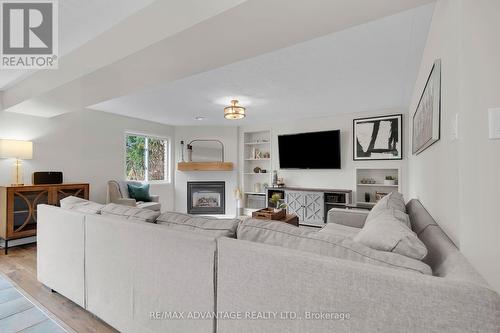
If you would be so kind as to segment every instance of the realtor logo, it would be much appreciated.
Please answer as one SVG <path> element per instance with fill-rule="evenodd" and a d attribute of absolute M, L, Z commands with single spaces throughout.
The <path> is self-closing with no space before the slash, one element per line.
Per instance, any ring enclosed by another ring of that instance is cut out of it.
<path fill-rule="evenodd" d="M 0 16 L 2 20 L 1 29 L 1 60 L 0 67 L 3 69 L 56 69 L 58 64 L 58 29 L 57 0 L 33 0 L 29 1 L 9 0 L 1 0 L 0 3 L 1 12 Z"/>

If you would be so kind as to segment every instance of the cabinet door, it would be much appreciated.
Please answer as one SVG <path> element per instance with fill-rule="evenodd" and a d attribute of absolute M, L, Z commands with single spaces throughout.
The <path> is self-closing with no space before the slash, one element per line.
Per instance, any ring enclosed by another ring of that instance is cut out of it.
<path fill-rule="evenodd" d="M 76 184 L 78 185 L 68 185 L 54 186 L 52 189 L 52 193 L 51 204 L 53 205 L 60 206 L 60 200 L 61 200 L 69 196 L 73 196 L 88 200 L 88 185 Z"/>
<path fill-rule="evenodd" d="M 309 224 L 313 224 L 324 225 L 324 193 L 320 192 L 303 192 L 304 200 L 304 222 Z"/>
<path fill-rule="evenodd" d="M 49 204 L 49 192 L 48 188 L 13 188 L 8 190 L 8 195 L 7 234 L 9 238 L 26 237 L 31 236 L 36 234 L 37 214 L 37 204 Z"/>
<path fill-rule="evenodd" d="M 298 216 L 299 220 L 300 221 L 304 220 L 304 209 L 305 203 L 304 192 L 296 191 L 286 191 L 285 194 L 285 202 L 287 206 L 287 210 L 289 214 L 295 214 Z"/>

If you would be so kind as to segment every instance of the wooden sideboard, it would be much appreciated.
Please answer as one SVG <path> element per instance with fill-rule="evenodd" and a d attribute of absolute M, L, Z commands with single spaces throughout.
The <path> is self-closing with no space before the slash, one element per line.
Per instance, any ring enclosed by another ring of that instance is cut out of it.
<path fill-rule="evenodd" d="M 77 196 L 88 200 L 89 196 L 89 184 L 85 183 L 62 183 L 64 184 L 46 185 L 4 186 L 0 186 L 0 238 L 5 239 L 5 255 L 8 251 L 8 241 L 11 240 L 35 236 L 36 235 L 37 215 L 37 205 L 44 204 L 59 206 L 62 199 L 69 196 Z"/>

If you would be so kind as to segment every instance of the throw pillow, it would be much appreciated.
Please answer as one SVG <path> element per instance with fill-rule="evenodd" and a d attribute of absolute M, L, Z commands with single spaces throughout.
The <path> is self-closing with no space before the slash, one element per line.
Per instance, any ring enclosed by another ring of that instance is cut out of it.
<path fill-rule="evenodd" d="M 60 200 L 60 208 L 67 209 L 76 211 L 87 214 L 101 214 L 101 211 L 104 205 L 100 204 L 74 196 L 70 196 Z"/>
<path fill-rule="evenodd" d="M 128 186 L 129 196 L 137 201 L 147 202 L 151 202 L 151 198 L 149 193 L 150 185 L 148 184 L 144 184 L 138 185 L 128 184 Z"/>
<path fill-rule="evenodd" d="M 399 217 L 402 213 L 393 209 L 387 209 L 374 216 L 369 216 L 364 226 L 358 234 L 352 239 L 373 249 L 377 250 L 397 253 L 414 259 L 421 260 L 427 255 L 427 249 L 417 236 Z"/>
<path fill-rule="evenodd" d="M 145 209 L 110 203 L 103 207 L 100 214 L 112 217 L 143 222 L 155 223 L 157 218 L 160 216 L 161 212 Z"/>

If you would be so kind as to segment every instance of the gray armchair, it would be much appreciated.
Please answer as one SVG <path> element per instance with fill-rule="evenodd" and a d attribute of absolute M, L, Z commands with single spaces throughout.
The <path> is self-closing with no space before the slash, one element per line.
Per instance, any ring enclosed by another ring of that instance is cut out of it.
<path fill-rule="evenodd" d="M 159 202 L 159 195 L 150 195 L 152 202 L 145 202 L 137 201 L 129 196 L 128 184 L 136 185 L 140 185 L 142 183 L 135 181 L 118 181 L 112 180 L 108 181 L 107 192 L 107 203 L 112 203 L 140 208 L 151 209 L 149 210 L 160 211 L 161 209 L 161 205 Z"/>

